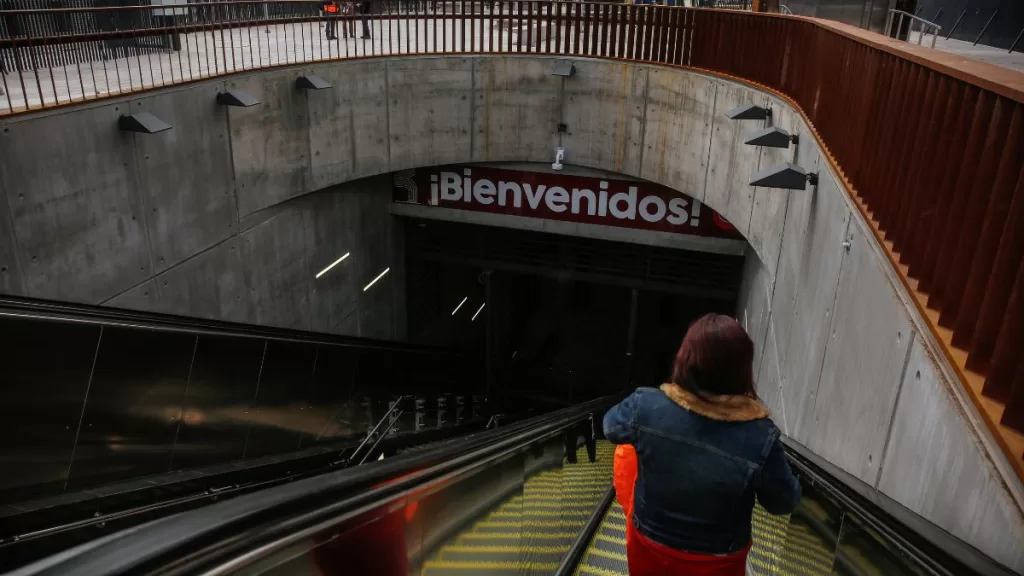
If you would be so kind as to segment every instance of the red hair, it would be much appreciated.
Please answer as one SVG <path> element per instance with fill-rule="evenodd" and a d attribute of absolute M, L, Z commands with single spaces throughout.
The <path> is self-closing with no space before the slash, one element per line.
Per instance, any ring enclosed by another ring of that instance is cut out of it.
<path fill-rule="evenodd" d="M 698 395 L 715 394 L 756 396 L 753 378 L 753 343 L 744 329 L 733 317 L 717 314 L 707 314 L 694 322 L 687 331 L 675 359 L 672 377 L 673 382 Z"/>

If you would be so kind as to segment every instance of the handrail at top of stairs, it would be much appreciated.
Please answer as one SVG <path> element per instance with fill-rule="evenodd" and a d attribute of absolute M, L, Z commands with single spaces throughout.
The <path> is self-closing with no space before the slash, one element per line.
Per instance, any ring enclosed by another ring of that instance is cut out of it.
<path fill-rule="evenodd" d="M 251 559 L 262 557 L 301 539 L 326 522 L 341 522 L 445 478 L 470 473 L 499 461 L 535 442 L 556 436 L 568 428 L 611 406 L 619 397 L 605 397 L 505 427 L 473 435 L 463 442 L 448 443 L 435 449 L 403 455 L 306 479 L 197 509 L 107 536 L 19 569 L 12 574 L 132 574 L 158 571 L 163 574 L 225 573 Z"/>

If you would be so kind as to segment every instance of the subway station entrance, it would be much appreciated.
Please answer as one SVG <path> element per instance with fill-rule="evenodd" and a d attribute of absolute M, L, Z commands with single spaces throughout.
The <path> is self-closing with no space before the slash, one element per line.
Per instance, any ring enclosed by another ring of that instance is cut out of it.
<path fill-rule="evenodd" d="M 410 219 L 406 228 L 407 248 L 409 333 L 413 343 L 460 347 L 476 351 L 485 361 L 491 382 L 503 394 L 568 403 L 637 386 L 656 386 L 667 377 L 672 357 L 690 323 L 707 312 L 729 313 L 733 309 L 743 270 L 743 256 L 711 254 L 503 228 Z"/>

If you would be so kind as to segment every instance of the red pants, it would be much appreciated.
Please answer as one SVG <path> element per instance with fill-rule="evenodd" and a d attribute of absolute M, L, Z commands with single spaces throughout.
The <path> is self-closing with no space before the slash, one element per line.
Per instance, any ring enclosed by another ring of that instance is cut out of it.
<path fill-rule="evenodd" d="M 690 553 L 677 550 L 653 541 L 638 532 L 631 520 L 627 520 L 627 556 L 630 576 L 674 576 L 678 575 L 697 576 L 744 576 L 749 546 L 737 552 L 727 555 L 707 555 Z"/>

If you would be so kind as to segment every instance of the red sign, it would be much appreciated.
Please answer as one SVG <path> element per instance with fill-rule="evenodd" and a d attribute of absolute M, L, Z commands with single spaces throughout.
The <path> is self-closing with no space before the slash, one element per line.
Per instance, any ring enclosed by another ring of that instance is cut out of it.
<path fill-rule="evenodd" d="M 455 209 L 668 232 L 692 235 L 741 239 L 741 235 L 721 216 L 698 201 L 661 185 L 645 182 L 475 166 L 444 166 L 432 168 L 402 171 L 394 175 L 394 201 Z"/>

